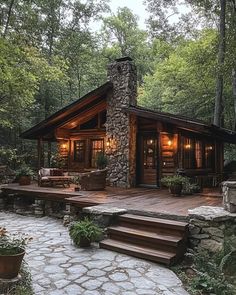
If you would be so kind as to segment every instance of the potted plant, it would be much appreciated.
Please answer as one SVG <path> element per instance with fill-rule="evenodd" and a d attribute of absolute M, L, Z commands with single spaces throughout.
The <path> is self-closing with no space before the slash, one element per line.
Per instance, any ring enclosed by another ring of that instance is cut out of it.
<path fill-rule="evenodd" d="M 75 191 L 79 191 L 80 189 L 80 177 L 79 176 L 75 176 L 74 178 L 73 176 L 73 182 L 75 185 L 74 189 Z"/>
<path fill-rule="evenodd" d="M 31 177 L 33 176 L 33 172 L 31 168 L 26 165 L 22 165 L 16 172 L 16 177 L 19 183 L 19 185 L 30 185 L 31 181 Z"/>
<path fill-rule="evenodd" d="M 79 246 L 80 247 L 89 247 L 91 243 L 92 242 L 96 241 L 100 237 L 102 233 L 102 229 L 96 225 L 93 221 L 88 218 L 83 219 L 85 220 L 78 221 L 71 224 L 69 228 L 69 234 L 75 245 Z"/>
<path fill-rule="evenodd" d="M 0 227 L 0 278 L 3 279 L 12 279 L 17 277 L 20 270 L 23 258 L 25 254 L 25 247 L 27 243 L 32 239 L 27 236 L 28 235 L 20 234 L 9 234 L 5 228 Z"/>
<path fill-rule="evenodd" d="M 108 163 L 106 155 L 102 152 L 98 152 L 96 156 L 96 165 L 99 170 L 105 169 L 107 165 L 107 161 Z"/>
<path fill-rule="evenodd" d="M 172 176 L 168 176 L 161 179 L 161 183 L 167 187 L 168 187 L 172 195 L 173 194 L 175 196 L 180 196 L 182 191 L 183 186 L 188 180 L 187 178 L 179 175 L 174 175 Z"/>

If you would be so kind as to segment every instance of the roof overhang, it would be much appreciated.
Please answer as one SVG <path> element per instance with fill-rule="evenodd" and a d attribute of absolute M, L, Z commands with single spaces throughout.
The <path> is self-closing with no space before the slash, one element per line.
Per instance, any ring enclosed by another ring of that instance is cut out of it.
<path fill-rule="evenodd" d="M 55 129 L 63 125 L 71 120 L 77 116 L 77 117 L 83 114 L 86 110 L 95 106 L 105 99 L 108 91 L 112 89 L 113 84 L 109 81 L 101 86 L 93 90 L 84 96 L 80 98 L 75 101 L 52 115 L 31 128 L 22 133 L 21 133 L 20 137 L 26 139 L 37 139 L 41 137 L 45 139 L 52 140 L 53 138 Z"/>
<path fill-rule="evenodd" d="M 137 115 L 139 117 L 150 119 L 163 122 L 174 125 L 178 128 L 202 134 L 224 142 L 232 143 L 236 144 L 236 132 L 224 128 L 220 128 L 214 125 L 209 125 L 202 121 L 198 120 L 194 120 L 180 115 L 176 115 L 162 112 L 154 111 L 138 106 L 134 107 L 131 106 L 127 108 L 122 108 L 125 112 Z"/>

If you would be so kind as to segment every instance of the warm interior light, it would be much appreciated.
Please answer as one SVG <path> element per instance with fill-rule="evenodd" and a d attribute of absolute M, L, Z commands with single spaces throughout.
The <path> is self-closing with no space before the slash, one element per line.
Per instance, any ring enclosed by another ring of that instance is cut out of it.
<path fill-rule="evenodd" d="M 112 139 L 108 138 L 106 144 L 107 148 L 110 148 L 111 144 L 111 140 Z"/>
<path fill-rule="evenodd" d="M 190 149 L 191 147 L 191 145 L 190 144 L 186 144 L 185 147 L 186 149 Z"/>
<path fill-rule="evenodd" d="M 168 146 L 171 146 L 172 145 L 172 141 L 170 140 L 168 140 L 167 144 L 168 142 Z"/>
<path fill-rule="evenodd" d="M 153 140 L 151 138 L 150 143 L 151 144 L 153 144 Z"/>
<path fill-rule="evenodd" d="M 65 143 L 61 145 L 61 146 L 64 150 L 67 146 Z"/>

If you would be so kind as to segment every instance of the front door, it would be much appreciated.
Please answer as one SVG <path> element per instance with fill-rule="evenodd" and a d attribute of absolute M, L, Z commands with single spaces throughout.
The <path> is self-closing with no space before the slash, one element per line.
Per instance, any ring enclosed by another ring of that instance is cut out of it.
<path fill-rule="evenodd" d="M 139 180 L 140 184 L 147 185 L 157 185 L 158 183 L 158 174 L 157 176 L 158 163 L 157 158 L 158 160 L 158 140 L 156 135 L 141 135 L 139 141 L 139 151 L 140 149 L 139 158 L 140 156 L 139 167 L 140 172 L 139 175 Z"/>

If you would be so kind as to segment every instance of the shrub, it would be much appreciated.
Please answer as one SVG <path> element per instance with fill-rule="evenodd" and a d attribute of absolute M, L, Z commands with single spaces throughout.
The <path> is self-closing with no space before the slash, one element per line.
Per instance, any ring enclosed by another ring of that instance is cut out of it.
<path fill-rule="evenodd" d="M 161 179 L 161 183 L 166 186 L 169 187 L 173 186 L 174 185 L 183 185 L 188 182 L 189 182 L 189 181 L 187 177 L 185 177 L 178 175 L 174 175 L 172 176 L 168 176 Z"/>
<path fill-rule="evenodd" d="M 102 229 L 97 226 L 93 221 L 88 218 L 84 218 L 86 219 L 76 222 L 72 223 L 70 227 L 69 228 L 69 232 L 70 236 L 73 241 L 75 245 L 80 246 L 81 242 L 81 240 L 86 239 L 90 241 L 91 242 L 95 241 L 100 237 L 102 233 Z"/>
<path fill-rule="evenodd" d="M 98 154 L 97 152 L 96 159 L 96 165 L 98 169 L 102 169 L 106 168 L 108 160 L 107 162 L 107 159 L 106 155 L 103 154 L 105 153 L 99 152 Z"/>

